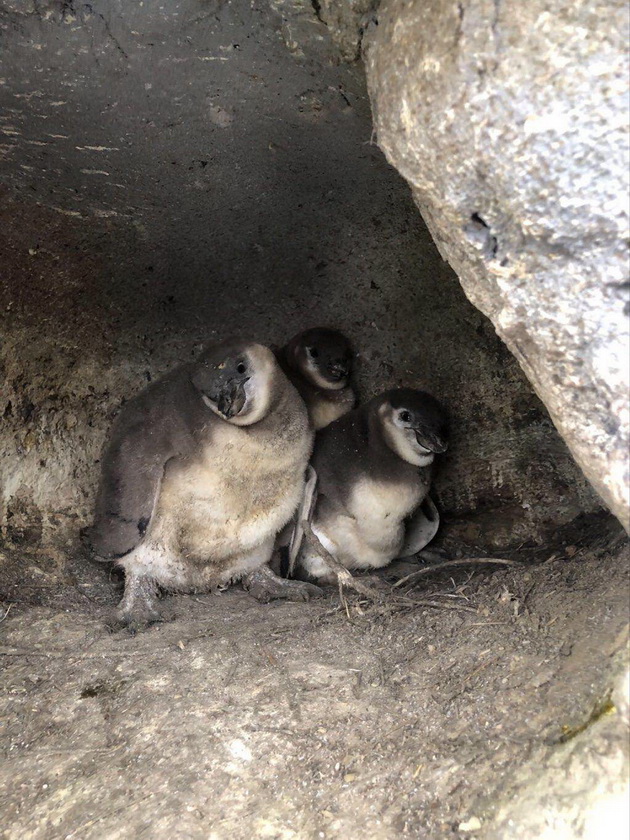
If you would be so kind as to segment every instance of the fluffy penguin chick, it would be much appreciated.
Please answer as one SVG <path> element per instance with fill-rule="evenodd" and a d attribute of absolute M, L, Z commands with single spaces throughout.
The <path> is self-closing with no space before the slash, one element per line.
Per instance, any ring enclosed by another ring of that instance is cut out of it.
<path fill-rule="evenodd" d="M 284 372 L 299 392 L 306 404 L 313 427 L 317 430 L 323 428 L 352 409 L 355 403 L 355 395 L 349 383 L 352 369 L 353 352 L 348 339 L 341 333 L 335 330 L 323 328 L 312 328 L 295 336 L 291 341 L 276 353 L 279 362 Z"/>
<path fill-rule="evenodd" d="M 312 463 L 317 475 L 317 493 L 311 526 L 313 533 L 327 551 L 348 569 L 371 569 L 383 567 L 398 556 L 404 544 L 406 521 L 425 499 L 430 486 L 435 455 L 447 449 L 446 417 L 443 409 L 431 395 L 418 390 L 400 389 L 386 392 L 333 423 L 317 435 Z M 323 582 L 336 582 L 336 576 L 327 562 L 308 543 L 302 547 L 299 563 L 307 574 Z"/>
<path fill-rule="evenodd" d="M 99 559 L 114 560 L 125 569 L 125 593 L 118 612 L 121 622 L 144 624 L 159 617 L 153 600 L 158 587 L 179 592 L 206 590 L 244 577 L 245 586 L 262 600 L 281 596 L 305 601 L 317 588 L 289 587 L 267 568 L 277 532 L 289 521 L 301 497 L 313 437 L 304 404 L 278 366 L 272 352 L 264 346 L 235 339 L 208 347 L 196 362 L 179 367 L 123 406 L 102 459 L 102 474 L 93 527 L 88 536 Z"/>

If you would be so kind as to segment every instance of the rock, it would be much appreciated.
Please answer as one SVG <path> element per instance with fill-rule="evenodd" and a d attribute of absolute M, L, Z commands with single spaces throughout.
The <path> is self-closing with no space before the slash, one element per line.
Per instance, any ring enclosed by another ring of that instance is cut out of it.
<path fill-rule="evenodd" d="M 365 28 L 378 6 L 379 0 L 324 0 L 313 0 L 313 5 L 316 9 L 319 18 L 329 27 L 332 39 L 345 61 L 354 61 L 360 57 L 361 43 Z"/>
<path fill-rule="evenodd" d="M 482 825 L 481 821 L 476 817 L 474 816 L 466 821 L 460 823 L 458 827 L 459 831 L 465 833 L 469 833 L 477 831 L 481 829 Z"/>
<path fill-rule="evenodd" d="M 234 116 L 222 107 L 216 104 L 209 105 L 209 117 L 211 122 L 221 128 L 227 128 L 234 120 Z"/>
<path fill-rule="evenodd" d="M 565 0 L 467 0 L 427 3 L 422 0 L 382 0 L 377 26 L 370 26 L 363 39 L 368 82 L 379 146 L 411 185 L 415 201 L 441 253 L 457 273 L 467 296 L 491 321 L 521 365 L 582 469 L 610 509 L 629 528 L 629 496 L 628 315 L 630 311 L 626 243 L 628 232 L 627 77 L 627 10 L 625 0 L 576 3 Z"/>

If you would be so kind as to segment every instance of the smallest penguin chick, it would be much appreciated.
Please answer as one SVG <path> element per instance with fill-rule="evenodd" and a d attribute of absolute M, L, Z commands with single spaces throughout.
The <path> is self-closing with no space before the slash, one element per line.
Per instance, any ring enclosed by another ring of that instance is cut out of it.
<path fill-rule="evenodd" d="M 313 428 L 318 431 L 348 412 L 355 406 L 355 395 L 349 383 L 352 371 L 353 353 L 349 340 L 339 331 L 325 328 L 312 328 L 297 335 L 275 353 L 278 361 L 285 374 L 296 388 L 305 402 Z"/>
<path fill-rule="evenodd" d="M 386 392 L 331 424 L 317 435 L 311 464 L 318 477 L 310 529 L 326 552 L 318 551 L 311 541 L 302 545 L 298 561 L 303 572 L 321 582 L 335 582 L 338 577 L 324 555 L 329 554 L 347 569 L 375 569 L 383 567 L 401 555 L 406 545 L 415 514 L 427 497 L 432 478 L 435 456 L 447 450 L 446 414 L 440 403 L 428 393 L 410 389 L 399 389 Z"/>

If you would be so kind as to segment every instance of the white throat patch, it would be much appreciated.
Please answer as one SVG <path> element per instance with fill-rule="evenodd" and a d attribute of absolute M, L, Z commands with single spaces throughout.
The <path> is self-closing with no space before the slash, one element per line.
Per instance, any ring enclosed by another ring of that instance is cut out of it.
<path fill-rule="evenodd" d="M 407 432 L 393 423 L 391 407 L 386 404 L 379 408 L 380 415 L 385 439 L 389 447 L 403 460 L 413 465 L 421 467 L 429 466 L 434 460 L 434 453 L 419 444 L 411 431 Z"/>

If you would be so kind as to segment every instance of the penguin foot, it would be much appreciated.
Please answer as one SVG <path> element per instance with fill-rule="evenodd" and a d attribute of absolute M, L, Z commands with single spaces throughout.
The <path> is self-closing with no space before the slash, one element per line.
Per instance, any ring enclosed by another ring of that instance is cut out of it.
<path fill-rule="evenodd" d="M 304 582 L 284 579 L 279 577 L 267 566 L 262 566 L 245 577 L 242 582 L 245 590 L 260 602 L 267 603 L 272 600 L 281 599 L 304 602 L 323 596 L 323 591 L 320 587 Z"/>
<path fill-rule="evenodd" d="M 116 610 L 113 616 L 107 623 L 108 628 L 115 633 L 125 631 L 132 636 L 147 629 L 151 626 L 166 621 L 165 617 L 160 612 L 143 613 L 131 614 L 125 613 L 120 610 Z"/>
<path fill-rule="evenodd" d="M 126 573 L 124 594 L 112 620 L 108 624 L 112 630 L 119 630 L 126 629 L 129 633 L 134 634 L 156 623 L 162 622 L 167 619 L 159 609 L 157 603 L 158 585 L 150 578 L 138 576 L 128 572 Z"/>

